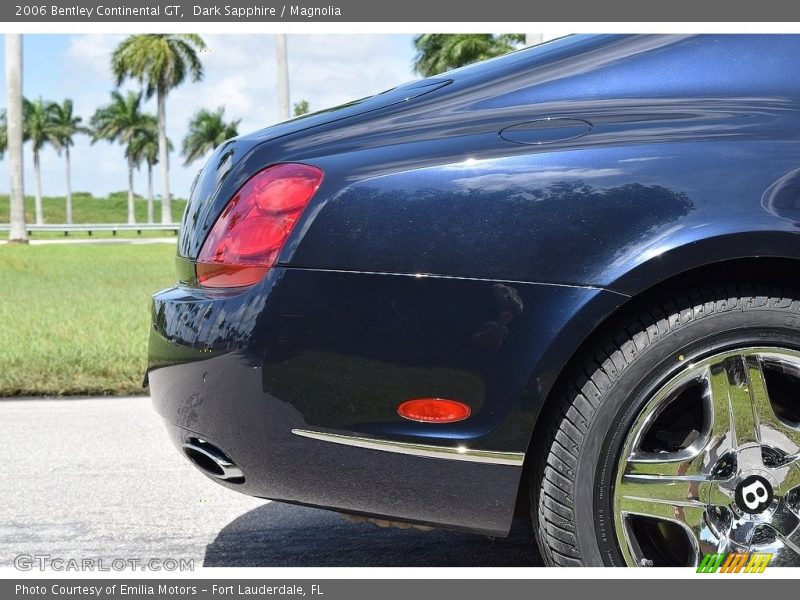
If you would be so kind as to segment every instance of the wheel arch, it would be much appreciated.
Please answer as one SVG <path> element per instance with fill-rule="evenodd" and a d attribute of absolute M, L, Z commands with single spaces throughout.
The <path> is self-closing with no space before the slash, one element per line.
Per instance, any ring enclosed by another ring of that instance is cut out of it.
<path fill-rule="evenodd" d="M 665 284 L 682 282 L 696 273 L 703 275 L 713 274 L 727 266 L 739 266 L 745 275 L 758 274 L 748 270 L 751 261 L 761 261 L 767 268 L 787 260 L 784 264 L 800 264 L 800 236 L 797 232 L 778 229 L 743 231 L 727 229 L 712 236 L 698 237 L 699 228 L 695 231 L 679 230 L 669 239 L 635 248 L 632 254 L 646 258 L 629 267 L 609 268 L 602 287 L 636 298 Z M 724 275 L 739 275 L 733 272 Z"/>
<path fill-rule="evenodd" d="M 643 277 L 644 271 L 624 280 L 628 283 L 649 281 L 650 285 L 634 291 L 627 300 L 607 315 L 589 331 L 578 346 L 574 349 L 553 381 L 540 405 L 525 455 L 525 468 L 518 494 L 518 515 L 527 512 L 527 491 L 532 471 L 532 465 L 538 458 L 536 442 L 546 436 L 552 410 L 558 406 L 558 398 L 580 367 L 605 340 L 610 340 L 614 333 L 642 311 L 665 297 L 681 293 L 688 293 L 694 288 L 736 282 L 742 284 L 782 286 L 800 286 L 800 251 L 795 257 L 754 255 L 731 257 L 677 271 L 667 278 L 659 280 L 658 273 L 648 278 Z M 665 265 L 661 264 L 658 271 L 663 271 Z"/>

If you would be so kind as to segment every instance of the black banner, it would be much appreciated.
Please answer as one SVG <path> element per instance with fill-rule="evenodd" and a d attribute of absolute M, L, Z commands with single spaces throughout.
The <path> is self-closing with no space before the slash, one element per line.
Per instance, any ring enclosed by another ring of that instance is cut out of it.
<path fill-rule="evenodd" d="M 639 0 L 608 0 L 601 2 L 586 0 L 566 0 L 558 2 L 521 2 L 517 0 L 495 0 L 481 3 L 431 2 L 419 0 L 405 0 L 401 2 L 376 2 L 372 0 L 308 0 L 299 4 L 274 3 L 269 0 L 195 0 L 191 3 L 173 0 L 50 0 L 45 1 L 20 1 L 0 4 L 0 18 L 6 22 L 316 22 L 435 22 L 444 23 L 477 22 L 487 23 L 508 22 L 775 22 L 800 21 L 800 3 L 791 3 L 780 0 L 763 0 L 757 3 L 711 1 L 675 0 L 668 2 L 643 2 Z"/>
<path fill-rule="evenodd" d="M 451 597 L 463 600 L 492 598 L 521 599 L 558 597 L 579 598 L 603 597 L 610 593 L 635 594 L 653 600 L 699 597 L 708 594 L 717 594 L 729 600 L 748 600 L 766 594 L 787 594 L 782 597 L 793 597 L 796 593 L 794 581 L 735 576 L 727 577 L 698 575 L 697 578 L 677 580 L 633 579 L 626 580 L 552 579 L 526 580 L 422 580 L 418 579 L 368 580 L 246 580 L 230 581 L 213 579 L 193 580 L 79 580 L 75 579 L 49 580 L 7 580 L 0 582 L 0 596 L 7 599 L 66 600 L 100 599 L 151 600 L 155 598 L 211 600 L 235 600 L 279 598 L 287 600 L 302 598 L 321 600 L 348 600 L 361 599 L 401 600 Z"/>

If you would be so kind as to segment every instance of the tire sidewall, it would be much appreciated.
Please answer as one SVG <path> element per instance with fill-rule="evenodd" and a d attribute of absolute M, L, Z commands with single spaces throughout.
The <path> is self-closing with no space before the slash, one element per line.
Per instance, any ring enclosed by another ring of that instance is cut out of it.
<path fill-rule="evenodd" d="M 727 350 L 748 346 L 761 346 L 800 349 L 800 332 L 795 324 L 797 315 L 786 310 L 761 308 L 709 315 L 690 322 L 662 337 L 639 353 L 602 394 L 602 398 L 585 435 L 576 471 L 574 488 L 575 532 L 584 566 L 626 566 L 619 548 L 614 519 L 613 496 L 617 462 L 628 433 L 638 414 L 655 391 L 693 361 Z"/>

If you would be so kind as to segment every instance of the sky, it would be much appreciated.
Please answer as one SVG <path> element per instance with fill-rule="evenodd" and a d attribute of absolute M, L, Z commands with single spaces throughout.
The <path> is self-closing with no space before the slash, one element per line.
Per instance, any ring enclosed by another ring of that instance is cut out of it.
<path fill-rule="evenodd" d="M 167 102 L 167 130 L 175 148 L 170 158 L 170 184 L 172 195 L 186 197 L 192 181 L 205 159 L 184 166 L 178 151 L 191 117 L 198 109 L 225 106 L 225 120 L 241 119 L 239 133 L 248 133 L 278 121 L 278 105 L 275 93 L 276 68 L 275 41 L 272 35 L 204 35 L 208 49 L 200 55 L 205 70 L 203 80 L 197 83 L 186 82 L 169 94 Z M 328 34 L 330 35 L 288 35 L 288 49 L 291 103 L 306 99 L 313 111 L 377 93 L 416 78 L 412 68 L 414 53 L 411 35 Z M 76 114 L 87 124 L 96 107 L 109 102 L 115 82 L 110 70 L 110 55 L 124 35 L 24 35 L 23 40 L 23 94 L 30 99 L 41 98 L 62 102 L 66 97 L 73 100 Z M 100 141 L 92 145 L 88 136 L 76 136 L 72 154 L 72 189 L 100 195 L 127 189 L 127 169 L 122 146 Z M 63 195 L 65 191 L 65 160 L 48 146 L 42 153 L 42 187 L 44 195 Z M 30 146 L 25 144 L 25 194 L 34 194 L 33 160 Z M 0 161 L 0 193 L 7 193 L 9 187 L 8 162 L 6 157 Z M 0 107 L 5 107 L 4 45 L 0 45 Z M 143 196 L 146 192 L 146 170 L 144 166 L 135 176 L 135 191 Z M 143 108 L 155 115 L 157 103 L 153 97 Z M 138 83 L 126 83 L 121 89 L 138 90 Z M 154 173 L 155 192 L 159 194 L 158 171 Z"/>

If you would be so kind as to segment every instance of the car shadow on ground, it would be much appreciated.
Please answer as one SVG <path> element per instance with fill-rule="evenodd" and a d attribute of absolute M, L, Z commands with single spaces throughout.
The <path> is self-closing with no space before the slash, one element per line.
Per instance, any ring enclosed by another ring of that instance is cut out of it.
<path fill-rule="evenodd" d="M 534 566 L 542 566 L 528 519 L 515 520 L 511 533 L 507 538 L 491 538 L 479 535 L 441 530 L 430 531 L 387 529 L 364 523 L 353 524 L 344 520 L 340 515 L 327 511 L 272 502 L 257 508 L 239 517 L 226 526 L 206 548 L 204 566 L 255 566 L 264 567 L 287 566 Z"/>

